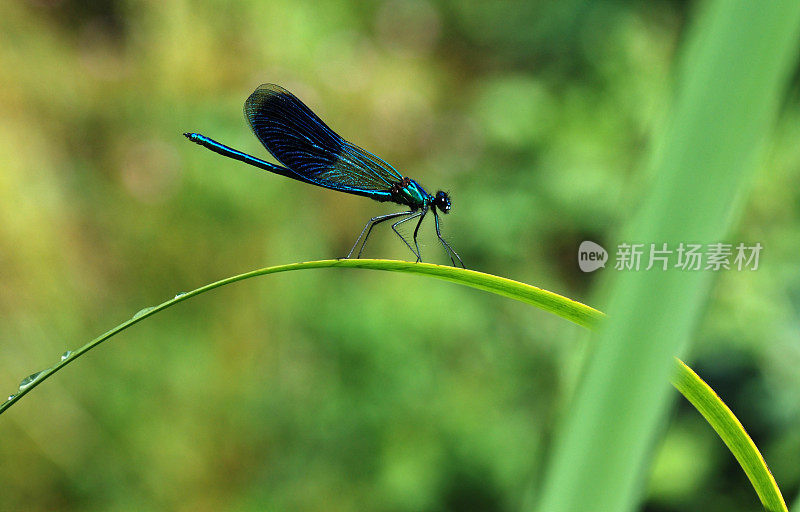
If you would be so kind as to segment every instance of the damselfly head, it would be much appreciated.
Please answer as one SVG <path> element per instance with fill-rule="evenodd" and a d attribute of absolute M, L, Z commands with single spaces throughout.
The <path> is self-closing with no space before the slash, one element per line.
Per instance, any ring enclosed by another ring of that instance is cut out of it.
<path fill-rule="evenodd" d="M 446 192 L 442 191 L 438 191 L 435 196 L 432 202 L 433 206 L 439 209 L 442 213 L 446 214 L 450 212 L 451 206 L 451 201 L 449 196 Z"/>

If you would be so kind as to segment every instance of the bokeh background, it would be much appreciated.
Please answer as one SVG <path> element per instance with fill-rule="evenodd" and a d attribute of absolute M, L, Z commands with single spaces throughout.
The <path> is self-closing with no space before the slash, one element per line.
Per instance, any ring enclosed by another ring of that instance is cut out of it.
<path fill-rule="evenodd" d="M 294 182 L 221 157 L 186 141 L 180 134 L 195 130 L 260 157 L 268 157 L 242 118 L 243 101 L 260 83 L 273 82 L 292 90 L 343 136 L 376 153 L 432 191 L 443 188 L 453 196 L 453 212 L 444 219 L 444 232 L 469 267 L 528 282 L 592 304 L 597 274 L 583 274 L 576 263 L 579 242 L 591 239 L 614 251 L 618 229 L 632 214 L 648 179 L 642 172 L 653 137 L 668 112 L 676 57 L 697 3 L 662 0 L 648 3 L 567 1 L 456 2 L 447 0 L 210 2 L 15 0 L 0 3 L 0 382 L 10 394 L 22 378 L 148 306 L 220 278 L 260 267 L 344 255 L 369 217 L 391 211 L 391 206 Z M 418 277 L 361 271 L 317 270 L 254 279 L 198 297 L 145 321 L 93 351 L 23 399 L 0 418 L 0 510 L 455 510 L 512 511 L 533 497 L 557 424 L 569 400 L 588 348 L 584 332 L 564 320 L 496 296 Z M 797 251 L 800 246 L 800 77 L 794 77 L 772 132 L 745 212 L 728 241 L 763 244 L 758 271 L 720 271 L 695 341 L 691 364 L 741 417 L 790 502 L 800 486 L 800 276 Z M 739 466 L 698 413 L 678 398 L 646 479 L 645 511 L 755 510 L 758 502 Z M 366 256 L 408 259 L 411 253 L 385 228 L 372 236 Z M 447 262 L 427 223 L 422 254 L 428 262 Z"/>

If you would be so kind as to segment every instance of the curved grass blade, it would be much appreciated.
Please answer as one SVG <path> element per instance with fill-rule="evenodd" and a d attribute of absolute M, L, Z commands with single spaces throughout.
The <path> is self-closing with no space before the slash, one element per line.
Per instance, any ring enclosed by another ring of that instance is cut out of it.
<path fill-rule="evenodd" d="M 369 269 L 402 272 L 425 275 L 487 291 L 533 305 L 585 327 L 592 327 L 605 315 L 590 307 L 557 294 L 520 282 L 476 271 L 425 263 L 415 263 L 400 261 L 368 259 L 342 259 L 340 260 L 325 260 L 297 263 L 264 268 L 227 278 L 179 295 L 158 305 L 142 309 L 131 318 L 75 350 L 66 352 L 56 364 L 24 379 L 18 391 L 0 405 L 0 414 L 48 378 L 88 351 L 120 332 L 149 317 L 182 301 L 222 286 L 258 276 L 295 270 L 332 267 Z"/>
<path fill-rule="evenodd" d="M 393 271 L 425 275 L 490 292 L 529 304 L 562 317 L 578 325 L 591 329 L 597 326 L 605 315 L 594 308 L 554 293 L 520 282 L 472 270 L 430 264 L 388 260 L 362 259 L 314 261 L 269 267 L 230 277 L 179 295 L 156 306 L 142 309 L 131 318 L 76 350 L 65 352 L 57 364 L 24 379 L 19 392 L 0 405 L 0 414 L 45 380 L 88 351 L 131 326 L 161 311 L 190 298 L 223 286 L 258 276 L 295 270 L 338 267 Z M 780 491 L 763 458 L 738 420 L 711 388 L 685 364 L 676 359 L 676 371 L 672 383 L 698 410 L 719 434 L 744 469 L 766 509 L 772 511 L 787 511 Z"/>
<path fill-rule="evenodd" d="M 760 452 L 737 418 L 710 386 L 697 375 L 693 370 L 676 357 L 675 371 L 670 381 L 673 385 L 700 413 L 718 434 L 740 464 L 754 488 L 764 508 L 770 512 L 787 511 L 787 507 L 774 478 Z"/>

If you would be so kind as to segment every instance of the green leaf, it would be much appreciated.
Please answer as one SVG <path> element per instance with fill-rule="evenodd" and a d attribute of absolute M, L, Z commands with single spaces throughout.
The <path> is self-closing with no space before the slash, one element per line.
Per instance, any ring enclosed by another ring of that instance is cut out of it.
<path fill-rule="evenodd" d="M 690 368 L 677 358 L 671 382 L 678 390 L 702 415 L 717 433 L 740 464 L 757 493 L 760 500 L 765 509 L 772 512 L 787 511 L 787 507 L 774 478 L 760 452 L 738 419 L 715 392 Z"/>
<path fill-rule="evenodd" d="M 0 414 L 48 378 L 99 344 L 139 322 L 178 303 L 222 286 L 259 276 L 295 270 L 321 268 L 357 268 L 421 274 L 487 291 L 533 305 L 585 327 L 592 327 L 603 317 L 602 313 L 590 307 L 557 294 L 516 281 L 475 271 L 424 263 L 413 263 L 400 261 L 363 259 L 341 259 L 339 260 L 322 260 L 269 267 L 230 277 L 207 285 L 189 292 L 178 294 L 172 299 L 155 306 L 146 307 L 138 311 L 129 319 L 77 349 L 66 352 L 62 358 L 52 366 L 36 373 L 36 378 L 29 381 L 0 405 Z"/>
<path fill-rule="evenodd" d="M 800 2 L 793 0 L 754 2 L 715 0 L 698 4 L 704 10 L 690 29 L 676 80 L 676 93 L 664 131 L 656 136 L 647 174 L 653 180 L 619 240 L 626 243 L 665 244 L 674 250 L 681 242 L 708 244 L 723 242 L 740 213 L 760 155 L 760 150 L 776 114 L 796 56 L 800 22 Z M 713 271 L 684 272 L 675 269 L 617 272 L 605 311 L 609 320 L 597 331 L 593 352 L 554 445 L 552 458 L 544 476 L 538 511 L 563 512 L 579 510 L 630 511 L 637 505 L 655 439 L 663 424 L 670 400 L 668 385 L 673 357 L 686 352 L 712 283 Z"/>
<path fill-rule="evenodd" d="M 319 268 L 357 268 L 400 272 L 425 275 L 487 291 L 529 304 L 567 319 L 578 325 L 589 328 L 597 327 L 604 317 L 603 313 L 586 305 L 551 292 L 523 283 L 475 271 L 422 263 L 382 260 L 358 259 L 354 260 L 326 260 L 284 265 L 265 268 L 227 278 L 186 293 L 182 293 L 157 306 L 144 308 L 134 314 L 131 319 L 121 324 L 76 350 L 65 352 L 54 366 L 23 379 L 24 384 L 19 391 L 0 406 L 0 414 L 49 377 L 93 348 L 131 326 L 182 301 L 223 286 L 254 277 L 288 271 Z M 673 384 L 706 418 L 735 455 L 753 484 L 762 502 L 768 510 L 786 510 L 779 490 L 762 457 L 737 419 L 713 391 L 689 368 L 681 362 L 677 361 Z"/>

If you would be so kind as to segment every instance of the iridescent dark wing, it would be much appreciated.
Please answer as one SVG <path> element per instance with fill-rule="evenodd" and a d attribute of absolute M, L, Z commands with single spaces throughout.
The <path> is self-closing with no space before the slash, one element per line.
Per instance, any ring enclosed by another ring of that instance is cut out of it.
<path fill-rule="evenodd" d="M 367 196 L 384 200 L 390 197 L 389 189 L 395 184 L 402 181 L 402 177 L 392 166 L 373 154 L 346 141 L 329 128 L 326 124 L 292 93 L 275 84 L 263 84 L 245 102 L 244 113 L 254 133 L 271 154 L 291 171 L 297 174 L 296 179 L 328 188 Z"/>

